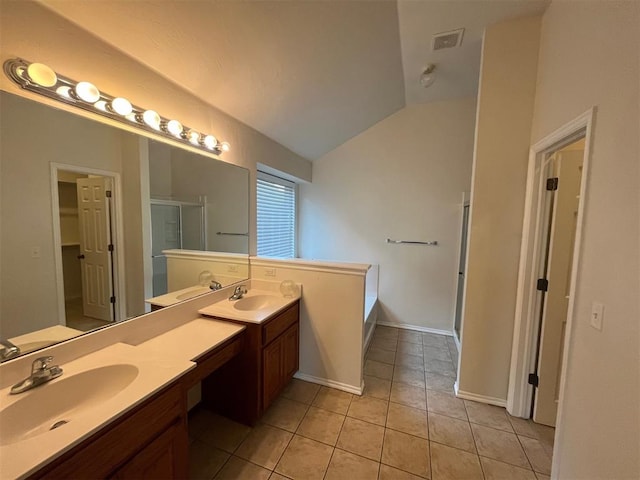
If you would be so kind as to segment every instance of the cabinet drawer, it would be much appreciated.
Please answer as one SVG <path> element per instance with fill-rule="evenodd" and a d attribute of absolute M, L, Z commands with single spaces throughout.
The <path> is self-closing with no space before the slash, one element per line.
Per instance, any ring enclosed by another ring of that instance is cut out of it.
<path fill-rule="evenodd" d="M 299 312 L 299 304 L 297 301 L 296 303 L 280 314 L 268 322 L 263 328 L 263 345 L 267 345 L 287 329 L 287 328 L 298 320 Z"/>
<path fill-rule="evenodd" d="M 220 367 L 237 355 L 243 350 L 245 332 L 241 332 L 226 343 L 218 347 L 213 351 L 196 360 L 197 364 L 196 368 L 187 373 L 183 379 L 183 384 L 186 389 L 191 387 L 205 378 Z"/>

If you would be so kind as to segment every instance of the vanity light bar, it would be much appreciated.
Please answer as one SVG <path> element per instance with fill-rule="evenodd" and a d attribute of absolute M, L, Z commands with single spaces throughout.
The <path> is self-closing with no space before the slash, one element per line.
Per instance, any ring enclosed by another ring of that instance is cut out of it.
<path fill-rule="evenodd" d="M 96 86 L 86 81 L 77 82 L 71 79 L 58 74 L 46 65 L 39 63 L 32 63 L 20 58 L 5 60 L 4 67 L 4 72 L 12 80 L 23 88 L 61 102 L 101 115 L 128 125 L 132 124 L 139 128 L 213 153 L 220 154 L 230 150 L 230 145 L 226 142 L 221 142 L 212 135 L 199 132 L 184 125 L 179 121 L 162 117 L 156 111 L 143 109 L 132 104 L 126 99 L 122 97 L 114 97 L 98 90 Z"/>

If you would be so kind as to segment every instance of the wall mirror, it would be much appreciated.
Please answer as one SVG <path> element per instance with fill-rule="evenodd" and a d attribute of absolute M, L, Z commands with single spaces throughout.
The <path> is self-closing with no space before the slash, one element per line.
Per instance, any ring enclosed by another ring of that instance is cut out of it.
<path fill-rule="evenodd" d="M 5 92 L 0 92 L 1 117 L 0 132 L 0 329 L 2 360 L 39 349 L 95 329 L 113 324 L 248 278 L 249 172 L 243 168 L 120 129 Z M 11 344 L 18 346 L 19 352 L 12 351 Z"/>

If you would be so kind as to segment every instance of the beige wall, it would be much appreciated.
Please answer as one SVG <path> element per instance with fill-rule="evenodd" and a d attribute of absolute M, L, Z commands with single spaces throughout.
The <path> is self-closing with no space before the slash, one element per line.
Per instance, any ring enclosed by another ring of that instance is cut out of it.
<path fill-rule="evenodd" d="M 18 56 L 28 60 L 46 63 L 64 75 L 79 80 L 89 80 L 108 93 L 127 97 L 135 104 L 148 108 L 154 108 L 163 116 L 179 119 L 183 123 L 200 131 L 209 132 L 230 143 L 233 149 L 221 157 L 224 161 L 248 168 L 251 172 L 251 182 L 250 251 L 255 252 L 255 169 L 257 161 L 306 181 L 311 181 L 311 163 L 251 128 L 198 99 L 186 91 L 168 81 L 158 73 L 153 71 L 71 23 L 36 3 L 28 1 L 1 3 L 0 29 L 2 33 L 1 60 Z M 3 75 L 0 75 L 0 89 L 34 98 L 33 94 L 21 90 Z"/>
<path fill-rule="evenodd" d="M 576 2 L 554 1 L 543 17 L 532 143 L 537 141 L 593 106 L 597 107 L 587 188 L 581 260 L 577 283 L 575 313 L 568 352 L 565 396 L 561 406 L 559 435 L 556 448 L 554 477 L 564 479 L 640 479 L 640 404 L 639 261 L 639 166 L 640 149 L 639 75 L 640 15 L 638 2 Z M 605 304 L 603 327 L 601 333 L 588 325 L 593 301 Z"/>
<path fill-rule="evenodd" d="M 506 401 L 513 330 L 519 255 L 522 230 L 524 199 L 539 42 L 540 16 L 523 18 L 487 27 L 484 39 L 479 92 L 471 199 L 470 234 L 467 261 L 466 292 L 463 321 L 462 346 L 458 387 L 460 392 L 482 396 L 488 400 L 502 402 Z"/>
<path fill-rule="evenodd" d="M 252 257 L 250 260 L 252 279 L 275 281 L 291 280 L 302 285 L 302 296 L 300 306 L 300 361 L 296 377 L 359 394 L 361 390 L 363 379 L 363 345 L 364 321 L 365 284 L 368 265 L 354 264 L 331 264 L 319 262 L 308 263 L 301 259 L 285 260 L 270 259 L 263 257 Z"/>
<path fill-rule="evenodd" d="M 158 142 L 150 142 L 150 184 L 151 198 L 158 199 L 193 202 L 198 203 L 201 197 L 206 197 L 206 212 L 207 240 L 205 249 L 209 251 L 240 253 L 248 254 L 249 239 L 245 236 L 217 235 L 217 231 L 247 234 L 249 226 L 249 195 L 250 187 L 248 170 L 220 162 L 216 162 L 188 151 L 171 147 Z"/>
<path fill-rule="evenodd" d="M 314 183 L 300 187 L 300 253 L 303 258 L 312 258 L 380 264 L 379 291 L 380 308 L 378 322 L 410 326 L 425 329 L 452 331 L 462 208 L 462 191 L 469 191 L 472 159 L 475 98 L 457 100 L 410 106 L 385 119 L 314 162 Z M 385 244 L 387 237 L 404 240 L 438 240 L 439 246 Z"/>
<path fill-rule="evenodd" d="M 126 213 L 123 219 L 123 227 L 125 234 L 124 257 L 124 270 L 126 289 L 126 311 L 127 317 L 139 315 L 145 312 L 145 279 L 151 278 L 151 272 L 145 272 L 145 258 L 150 264 L 150 243 L 145 236 L 146 229 L 150 229 L 150 222 L 146 222 L 149 214 L 148 173 L 144 167 L 148 164 L 148 150 L 146 141 L 133 135 L 122 135 L 121 156 L 128 161 L 122 162 L 122 185 L 123 195 L 127 200 L 123 207 Z M 145 253 L 147 247 L 149 251 Z"/>
<path fill-rule="evenodd" d="M 247 233 L 249 226 L 249 219 L 248 215 L 249 207 L 248 201 L 250 188 L 249 177 L 246 170 L 219 163 L 214 164 L 183 150 L 173 150 L 172 155 L 172 192 L 178 199 L 196 195 L 206 196 L 207 204 L 206 212 L 207 236 L 207 242 L 206 249 L 210 251 L 241 253 L 248 254 L 248 238 L 244 236 L 217 235 L 217 232 L 238 233 Z"/>

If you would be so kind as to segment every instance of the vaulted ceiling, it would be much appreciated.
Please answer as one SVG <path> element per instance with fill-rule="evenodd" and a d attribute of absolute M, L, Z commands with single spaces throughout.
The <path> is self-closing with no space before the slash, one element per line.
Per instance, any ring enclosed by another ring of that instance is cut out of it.
<path fill-rule="evenodd" d="M 306 158 L 317 158 L 410 103 L 420 103 L 473 95 L 477 92 L 482 30 L 487 25 L 509 17 L 542 12 L 547 0 L 398 0 L 372 1 L 338 0 L 254 1 L 178 0 L 94 1 L 42 0 L 43 4 L 208 102 Z M 431 52 L 431 38 L 435 33 L 466 27 L 461 48 Z M 428 90 L 420 86 L 419 77 L 426 63 L 436 63 L 438 78 Z"/>

